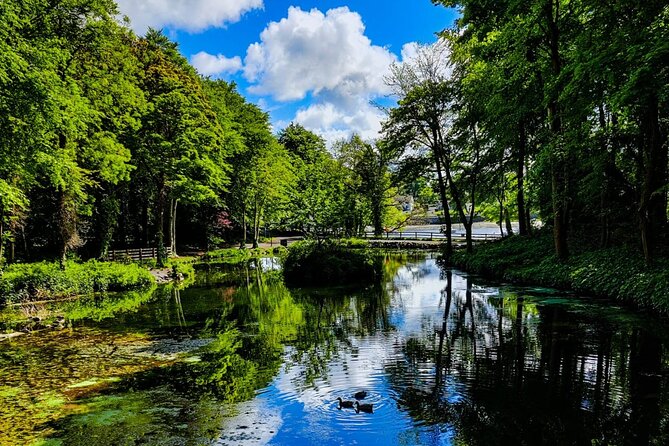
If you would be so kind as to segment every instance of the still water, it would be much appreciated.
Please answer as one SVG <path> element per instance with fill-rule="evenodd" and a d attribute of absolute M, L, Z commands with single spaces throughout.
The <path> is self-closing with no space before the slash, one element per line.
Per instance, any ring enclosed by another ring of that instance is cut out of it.
<path fill-rule="evenodd" d="M 201 270 L 194 282 L 139 292 L 3 311 L 0 321 L 12 320 L 17 313 L 65 316 L 64 328 L 44 330 L 0 341 L 0 444 L 6 445 L 201 445 L 541 445 L 669 445 L 668 364 L 669 322 L 616 307 L 612 303 L 579 298 L 549 290 L 491 285 L 456 270 L 442 268 L 435 254 L 411 256 L 386 254 L 384 283 L 369 288 L 287 289 L 271 259 L 240 266 L 211 265 Z M 356 391 L 368 392 L 362 403 L 373 404 L 373 414 L 338 407 L 337 397 L 352 401 Z"/>

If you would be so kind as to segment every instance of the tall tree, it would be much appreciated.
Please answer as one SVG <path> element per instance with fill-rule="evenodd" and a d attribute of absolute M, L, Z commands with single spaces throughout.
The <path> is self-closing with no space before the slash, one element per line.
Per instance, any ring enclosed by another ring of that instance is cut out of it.
<path fill-rule="evenodd" d="M 452 97 L 450 85 L 448 81 L 449 72 L 447 48 L 442 41 L 432 46 L 423 46 L 418 48 L 415 58 L 400 64 L 396 64 L 391 67 L 391 74 L 386 78 L 386 82 L 400 99 L 396 108 L 391 109 L 388 119 L 384 124 L 384 140 L 399 153 L 400 149 L 418 151 L 427 149 L 436 173 L 440 197 L 445 219 L 447 242 L 447 256 L 452 253 L 451 219 L 449 202 L 447 193 L 448 181 L 445 174 L 444 157 L 447 143 L 445 134 L 451 117 L 450 102 Z"/>
<path fill-rule="evenodd" d="M 151 179 L 155 192 L 156 240 L 160 254 L 159 264 L 165 261 L 165 244 L 174 247 L 176 243 L 176 210 L 180 200 L 195 204 L 217 200 L 227 185 L 229 165 L 225 162 L 230 152 L 225 132 L 218 121 L 207 100 L 200 80 L 195 71 L 177 51 L 177 46 L 158 31 L 149 30 L 145 38 L 138 43 L 138 55 L 144 67 L 145 74 L 142 85 L 150 105 L 149 110 L 142 118 L 142 127 L 135 141 L 134 161 L 141 173 Z"/>

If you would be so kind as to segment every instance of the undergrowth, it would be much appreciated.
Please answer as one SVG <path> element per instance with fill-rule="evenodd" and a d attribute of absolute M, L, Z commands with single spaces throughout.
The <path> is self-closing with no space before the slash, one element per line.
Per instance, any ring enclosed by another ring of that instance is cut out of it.
<path fill-rule="evenodd" d="M 24 264 L 12 264 L 7 267 L 0 278 L 0 305 L 22 301 L 40 300 L 71 296 L 96 292 L 119 291 L 142 288 L 153 284 L 155 281 L 147 269 L 137 264 L 126 264 L 92 260 L 82 263 L 71 261 L 66 262 L 65 269 L 61 269 L 59 264 L 55 262 L 44 262 Z"/>
<path fill-rule="evenodd" d="M 542 234 L 536 237 L 512 237 L 499 241 L 478 246 L 472 254 L 456 252 L 453 259 L 455 265 L 468 271 L 490 277 L 528 285 L 538 285 L 569 290 L 593 296 L 613 298 L 620 301 L 634 304 L 642 308 L 656 310 L 664 314 L 669 314 L 669 259 L 658 259 L 653 266 L 646 266 L 643 257 L 630 247 L 614 247 L 602 249 L 576 251 L 565 261 L 560 261 L 554 254 L 551 234 Z"/>

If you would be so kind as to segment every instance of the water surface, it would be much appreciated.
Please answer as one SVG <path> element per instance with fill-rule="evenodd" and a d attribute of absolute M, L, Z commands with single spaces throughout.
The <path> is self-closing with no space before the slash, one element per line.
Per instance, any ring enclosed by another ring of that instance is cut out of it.
<path fill-rule="evenodd" d="M 379 286 L 366 288 L 286 289 L 273 261 L 253 262 L 242 266 L 212 265 L 203 269 L 192 284 L 65 303 L 43 308 L 25 308 L 24 312 L 65 315 L 64 329 L 44 330 L 0 342 L 0 444 L 122 445 L 127 444 L 414 445 L 580 444 L 587 445 L 669 445 L 667 374 L 669 333 L 667 321 L 622 309 L 608 302 L 589 300 L 549 290 L 490 285 L 461 272 L 440 267 L 436 255 L 385 255 L 385 281 Z M 337 397 L 348 399 L 358 390 L 368 391 L 363 403 L 374 404 L 373 414 L 338 408 Z"/>

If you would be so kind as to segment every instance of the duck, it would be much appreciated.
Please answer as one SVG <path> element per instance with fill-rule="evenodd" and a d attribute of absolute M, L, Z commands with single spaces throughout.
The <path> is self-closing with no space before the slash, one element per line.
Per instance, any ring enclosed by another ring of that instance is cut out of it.
<path fill-rule="evenodd" d="M 353 408 L 354 404 L 353 401 L 344 400 L 343 401 L 341 397 L 338 397 L 337 399 L 339 403 L 339 409 L 344 408 Z"/>
<path fill-rule="evenodd" d="M 361 400 L 365 398 L 367 396 L 367 392 L 365 391 L 359 391 L 354 394 L 354 398 L 357 400 Z"/>
<path fill-rule="evenodd" d="M 373 404 L 361 404 L 358 402 L 356 402 L 356 413 L 364 412 L 369 413 L 373 413 Z"/>

